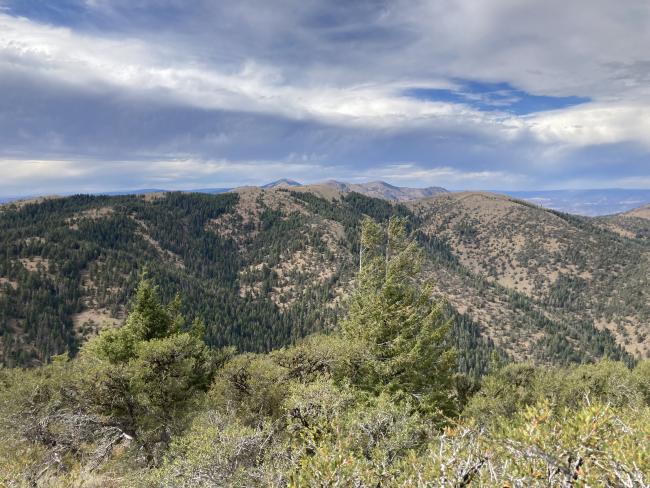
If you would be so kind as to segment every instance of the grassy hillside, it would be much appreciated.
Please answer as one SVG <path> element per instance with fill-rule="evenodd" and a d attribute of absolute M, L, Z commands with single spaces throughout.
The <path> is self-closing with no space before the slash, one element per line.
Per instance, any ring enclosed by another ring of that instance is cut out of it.
<path fill-rule="evenodd" d="M 471 273 L 473 279 L 461 279 L 462 273 L 436 272 L 438 281 L 453 303 L 487 328 L 495 339 L 505 337 L 504 347 L 534 354 L 540 344 L 556 339 L 531 327 L 522 326 L 527 320 L 520 315 L 523 308 L 544 320 L 565 325 L 581 334 L 593 335 L 595 330 L 611 332 L 619 344 L 632 354 L 646 356 L 650 350 L 650 248 L 646 242 L 629 239 L 599 225 L 599 221 L 548 210 L 503 196 L 485 193 L 455 193 L 415 202 L 410 206 L 421 221 L 423 232 L 445 243 L 461 268 Z"/>
<path fill-rule="evenodd" d="M 650 238 L 650 204 L 631 211 L 615 215 L 603 217 L 597 219 L 598 224 L 607 229 L 617 233 L 623 237 L 648 241 Z"/>
<path fill-rule="evenodd" d="M 403 206 L 353 193 L 342 194 L 333 188 L 311 189 L 297 187 L 265 190 L 251 188 L 220 195 L 168 193 L 143 196 L 97 197 L 79 196 L 3 207 L 0 216 L 0 344 L 3 364 L 35 364 L 66 350 L 74 351 L 100 328 L 122 323 L 139 275 L 145 270 L 162 286 L 161 293 L 166 301 L 179 291 L 185 296 L 185 311 L 201 317 L 208 324 L 207 339 L 211 346 L 233 345 L 244 351 L 265 351 L 285 345 L 312 332 L 331 329 L 358 267 L 358 226 L 364 214 L 382 222 L 395 213 L 407 217 L 429 256 L 426 274 L 435 278 L 438 294 L 449 301 L 448 315 L 454 319 L 455 339 L 462 350 L 461 370 L 484 371 L 494 345 L 514 358 L 530 358 L 549 363 L 579 362 L 605 356 L 629 360 L 621 347 L 640 357 L 648 351 L 647 246 L 594 225 L 590 220 L 551 212 L 503 197 L 484 194 L 445 194 Z"/>

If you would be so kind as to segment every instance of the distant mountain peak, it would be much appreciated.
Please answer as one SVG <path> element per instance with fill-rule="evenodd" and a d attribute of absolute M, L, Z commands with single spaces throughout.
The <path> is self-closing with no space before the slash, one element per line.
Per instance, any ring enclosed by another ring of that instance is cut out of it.
<path fill-rule="evenodd" d="M 392 189 L 400 189 L 400 187 L 391 184 L 384 181 L 378 180 L 374 181 L 372 181 L 365 184 L 365 186 L 377 186 L 384 187 Z"/>
<path fill-rule="evenodd" d="M 261 186 L 261 188 L 266 189 L 289 186 L 290 187 L 302 186 L 302 184 L 294 180 L 286 178 L 283 178 L 278 180 L 271 182 Z"/>
<path fill-rule="evenodd" d="M 393 185 L 383 181 L 373 181 L 365 183 L 346 183 L 333 180 L 329 180 L 323 183 L 323 185 L 331 187 L 343 192 L 357 192 L 369 196 L 394 201 L 407 201 L 431 197 L 441 193 L 447 193 L 446 189 L 439 187 L 415 188 L 401 187 Z"/>
<path fill-rule="evenodd" d="M 448 192 L 446 189 L 439 187 L 413 188 L 396 186 L 383 181 L 373 181 L 365 183 L 351 183 L 332 179 L 317 183 L 304 185 L 294 180 L 286 178 L 283 178 L 258 187 L 267 190 L 279 188 L 292 188 L 301 187 L 301 191 L 313 191 L 320 195 L 326 188 L 331 193 L 332 191 L 342 193 L 356 192 L 370 197 L 379 198 L 391 201 L 409 201 L 432 197 L 439 194 Z"/>

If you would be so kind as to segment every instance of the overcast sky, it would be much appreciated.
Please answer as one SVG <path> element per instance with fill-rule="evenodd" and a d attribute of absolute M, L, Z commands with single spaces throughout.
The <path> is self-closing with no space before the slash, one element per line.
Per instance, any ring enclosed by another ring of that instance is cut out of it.
<path fill-rule="evenodd" d="M 348 181 L 385 180 L 398 185 L 422 186 L 437 185 L 453 189 L 650 188 L 650 1 L 639 0 L 191 0 L 0 0 L 0 196 L 145 188 L 185 189 L 260 184 L 282 177 L 311 182 L 332 178 Z"/>

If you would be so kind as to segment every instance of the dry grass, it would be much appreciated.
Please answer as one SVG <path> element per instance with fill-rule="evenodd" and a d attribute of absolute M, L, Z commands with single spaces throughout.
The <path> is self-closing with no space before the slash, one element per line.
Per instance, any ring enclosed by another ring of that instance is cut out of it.
<path fill-rule="evenodd" d="M 239 199 L 232 213 L 228 213 L 210 221 L 206 225 L 206 229 L 225 237 L 233 238 L 238 244 L 242 245 L 257 235 L 257 229 L 244 234 L 239 231 L 240 225 L 255 224 L 259 222 L 261 214 L 266 208 L 277 211 L 281 211 L 286 216 L 295 212 L 305 215 L 309 215 L 304 206 L 295 201 L 287 192 L 280 189 L 263 189 L 256 187 L 242 187 L 234 190 L 238 194 Z M 301 187 L 291 187 L 291 191 Z"/>
<path fill-rule="evenodd" d="M 7 207 L 14 207 L 19 209 L 27 205 L 32 204 L 37 204 L 42 203 L 48 200 L 52 200 L 56 199 L 65 198 L 57 195 L 48 195 L 39 197 L 22 199 L 13 201 L 2 205 L 2 206 Z"/>
<path fill-rule="evenodd" d="M 48 259 L 38 256 L 27 258 L 20 258 L 19 260 L 26 269 L 31 272 L 37 272 L 40 270 L 44 270 L 46 273 L 49 272 L 49 268 L 50 264 Z"/>
<path fill-rule="evenodd" d="M 462 264 L 475 273 L 487 276 L 503 286 L 531 296 L 547 291 L 561 273 L 570 274 L 574 272 L 571 268 L 546 263 L 522 262 L 523 254 L 538 255 L 559 255 L 566 253 L 572 242 L 567 223 L 555 215 L 525 206 L 504 196 L 486 193 L 466 193 L 442 194 L 430 199 L 415 202 L 411 205 L 414 210 L 426 216 L 428 224 L 424 231 L 443 238 L 449 243 Z M 462 234 L 462 228 L 470 229 L 476 234 L 468 238 Z"/>
<path fill-rule="evenodd" d="M 646 206 L 632 210 L 623 214 L 624 216 L 631 217 L 641 218 L 643 219 L 650 220 L 650 205 Z"/>
<path fill-rule="evenodd" d="M 306 185 L 299 187 L 292 187 L 291 191 L 306 193 L 312 193 L 318 196 L 327 200 L 340 200 L 344 193 L 338 189 L 332 186 L 325 184 L 314 184 L 310 185 Z"/>
<path fill-rule="evenodd" d="M 650 323 L 639 315 L 616 316 L 605 319 L 596 308 L 610 299 L 611 285 L 608 280 L 619 276 L 630 263 L 613 262 L 603 269 L 603 257 L 590 253 L 589 245 L 598 245 L 593 234 L 583 230 L 557 215 L 539 208 L 524 205 L 505 196 L 476 192 L 437 195 L 432 198 L 412 202 L 407 205 L 421 216 L 426 224 L 422 230 L 446 242 L 461 264 L 475 275 L 486 278 L 489 283 L 527 295 L 534 303 L 543 301 L 560 277 L 584 280 L 586 288 L 581 297 L 588 304 L 579 310 L 571 310 L 535 305 L 537 311 L 550 319 L 567 323 L 577 320 L 592 320 L 611 331 L 619 344 L 632 354 L 643 357 L 649 349 L 646 336 L 650 336 Z M 526 327 L 522 327 L 525 317 L 508 303 L 502 303 L 503 292 L 492 288 L 477 290 L 474 283 L 451 271 L 439 268 L 429 271 L 438 285 L 439 291 L 459 312 L 468 314 L 500 346 L 516 357 L 527 357 L 538 338 Z M 580 265 L 571 259 L 577 249 L 588 261 Z M 628 286 L 640 286 L 631 282 Z"/>
<path fill-rule="evenodd" d="M 106 328 L 118 327 L 123 323 L 123 319 L 113 317 L 108 309 L 89 309 L 72 316 L 74 330 L 79 339 L 86 340 L 97 335 L 102 330 Z"/>
<path fill-rule="evenodd" d="M 18 286 L 18 283 L 9 279 L 4 277 L 0 277 L 0 293 L 2 292 L 1 290 L 3 286 L 8 286 L 15 290 Z"/>
<path fill-rule="evenodd" d="M 321 284 L 334 276 L 339 268 L 336 262 L 326 262 L 311 246 L 305 249 L 297 251 L 290 255 L 283 255 L 279 264 L 270 269 L 277 276 L 277 285 L 273 287 L 267 297 L 283 311 L 295 303 L 307 289 L 297 282 L 301 279 L 310 286 Z M 262 282 L 245 283 L 247 275 L 263 269 L 266 263 L 260 263 L 240 271 L 240 281 L 244 282 L 240 286 L 240 296 L 247 296 L 260 297 L 262 292 Z"/>
<path fill-rule="evenodd" d="M 70 229 L 77 230 L 79 222 L 86 219 L 91 220 L 99 220 L 108 217 L 114 213 L 114 209 L 111 207 L 102 207 L 98 208 L 92 208 L 76 214 L 65 220 Z"/>

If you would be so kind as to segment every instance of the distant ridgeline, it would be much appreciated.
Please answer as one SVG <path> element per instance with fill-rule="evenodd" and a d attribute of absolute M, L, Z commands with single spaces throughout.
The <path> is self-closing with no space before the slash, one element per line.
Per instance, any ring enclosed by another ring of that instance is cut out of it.
<path fill-rule="evenodd" d="M 335 326 L 358 267 L 359 227 L 364 214 L 384 223 L 392 215 L 404 216 L 425 249 L 428 263 L 425 275 L 437 283 L 436 293 L 448 300 L 447 313 L 454 323 L 452 339 L 459 350 L 460 371 L 482 375 L 494 354 L 517 359 L 529 358 L 542 363 L 584 362 L 605 356 L 630 362 L 649 351 L 648 243 L 608 228 L 613 224 L 558 214 L 503 197 L 483 194 L 449 194 L 398 204 L 352 192 L 324 194 L 304 188 L 249 188 L 225 194 L 169 193 L 140 196 L 76 196 L 0 207 L 0 362 L 5 366 L 37 364 L 65 351 L 75 353 L 82 342 L 102 328 L 122 324 L 141 274 L 145 271 L 159 287 L 164 301 L 179 293 L 184 297 L 185 314 L 205 320 L 208 345 L 217 347 L 231 345 L 242 351 L 266 351 L 286 345 L 313 332 L 330 330 Z"/>

